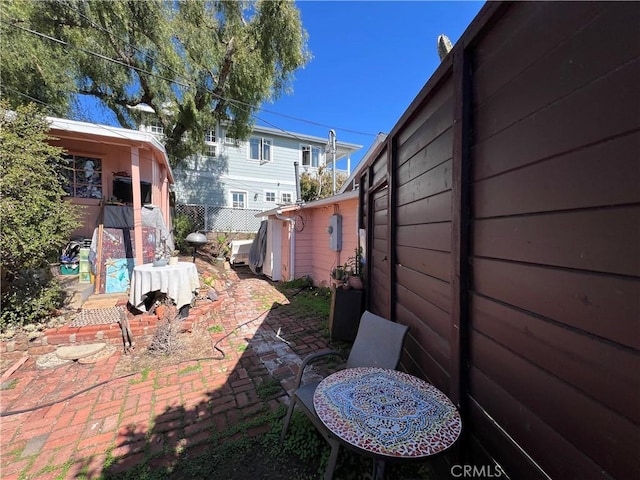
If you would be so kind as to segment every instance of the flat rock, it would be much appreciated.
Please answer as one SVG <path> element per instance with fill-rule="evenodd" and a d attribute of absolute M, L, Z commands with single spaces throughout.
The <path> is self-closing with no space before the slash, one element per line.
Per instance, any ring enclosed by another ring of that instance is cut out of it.
<path fill-rule="evenodd" d="M 55 353 L 60 359 L 69 360 L 76 360 L 94 355 L 102 350 L 106 347 L 107 343 L 96 343 L 94 344 L 88 344 L 69 346 L 63 346 L 58 348 Z"/>
<path fill-rule="evenodd" d="M 44 369 L 55 368 L 67 364 L 71 362 L 71 360 L 64 360 L 58 357 L 55 352 L 52 352 L 41 356 L 36 359 L 36 367 L 39 369 Z"/>
<path fill-rule="evenodd" d="M 117 347 L 113 345 L 107 345 L 104 349 L 90 356 L 78 359 L 78 364 L 93 364 L 110 357 L 117 351 Z"/>
<path fill-rule="evenodd" d="M 20 458 L 27 458 L 40 452 L 45 444 L 50 434 L 46 433 L 30 438 L 25 447 L 22 453 Z"/>

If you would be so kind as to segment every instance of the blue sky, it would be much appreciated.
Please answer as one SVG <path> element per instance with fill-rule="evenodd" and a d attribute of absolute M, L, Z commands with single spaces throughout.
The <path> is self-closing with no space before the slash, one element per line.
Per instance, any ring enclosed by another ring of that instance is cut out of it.
<path fill-rule="evenodd" d="M 260 111 L 258 124 L 327 138 L 330 125 L 335 130 L 338 140 L 364 145 L 362 149 L 352 156 L 352 169 L 366 152 L 378 132 L 389 132 L 439 65 L 436 44 L 437 35 L 444 33 L 455 44 L 485 2 L 367 1 L 297 1 L 304 27 L 309 34 L 308 47 L 314 57 L 304 69 L 298 71 L 293 82 L 293 94 L 284 96 L 273 103 L 266 103 L 262 106 L 268 110 L 326 125 L 319 126 Z M 362 136 L 344 130 L 352 130 L 371 134 Z M 345 168 L 346 163 L 338 162 L 338 168 Z"/>

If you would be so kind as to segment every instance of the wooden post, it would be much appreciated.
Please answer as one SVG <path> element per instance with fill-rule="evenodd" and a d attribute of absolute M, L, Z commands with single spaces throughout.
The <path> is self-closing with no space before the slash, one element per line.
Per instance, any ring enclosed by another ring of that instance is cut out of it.
<path fill-rule="evenodd" d="M 97 249 L 96 262 L 96 274 L 94 280 L 94 293 L 98 295 L 100 288 L 100 279 L 102 268 L 101 269 L 102 257 L 102 251 L 103 229 L 103 223 L 100 223 L 98 227 Z"/>
<path fill-rule="evenodd" d="M 461 48 L 454 51 L 453 66 L 454 94 L 455 100 L 453 134 L 452 190 L 451 291 L 452 295 L 451 314 L 452 321 L 450 342 L 451 348 L 451 378 L 449 397 L 459 408 L 464 418 L 466 412 L 464 403 L 467 384 L 467 370 L 465 366 L 468 354 L 468 316 L 470 275 L 469 271 L 470 201 L 470 164 L 469 135 L 471 124 L 471 94 L 470 63 L 465 49 Z"/>
<path fill-rule="evenodd" d="M 131 164 L 133 200 L 134 237 L 135 253 L 135 261 L 136 265 L 143 265 L 143 253 L 142 230 L 141 210 L 142 208 L 140 183 L 141 179 L 140 174 L 139 149 L 136 147 L 131 147 Z"/>

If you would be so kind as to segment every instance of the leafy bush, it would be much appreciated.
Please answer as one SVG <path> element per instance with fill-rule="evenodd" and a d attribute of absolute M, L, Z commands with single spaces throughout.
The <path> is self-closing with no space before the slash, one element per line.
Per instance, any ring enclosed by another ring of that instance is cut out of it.
<path fill-rule="evenodd" d="M 333 171 L 324 167 L 319 167 L 315 175 L 306 172 L 300 175 L 300 183 L 301 197 L 303 201 L 308 202 L 328 197 L 332 195 L 333 183 Z M 336 172 L 336 190 L 337 192 L 348 178 L 343 172 Z"/>
<path fill-rule="evenodd" d="M 64 303 L 65 293 L 56 278 L 51 275 L 46 269 L 26 269 L 14 277 L 12 281 L 8 282 L 8 287 L 2 291 L 2 312 L 0 318 L 0 330 L 4 331 L 9 327 L 35 323 L 47 318 L 52 312 Z"/>
<path fill-rule="evenodd" d="M 15 112 L 9 111 L 4 102 L 0 107 L 0 222 L 2 229 L 0 248 L 0 276 L 2 284 L 2 311 L 0 315 L 0 330 L 4 330 L 10 325 L 20 325 L 38 321 L 60 306 L 63 299 L 60 288 L 50 272 L 48 262 L 57 258 L 73 231 L 80 226 L 81 208 L 64 200 L 63 180 L 60 172 L 63 165 L 62 149 L 47 144 L 49 124 L 33 105 L 20 107 Z"/>
<path fill-rule="evenodd" d="M 176 249 L 183 253 L 187 253 L 190 252 L 191 247 L 186 241 L 186 237 L 195 230 L 195 225 L 191 219 L 185 214 L 177 214 L 173 221 L 174 228 L 173 230 Z"/>

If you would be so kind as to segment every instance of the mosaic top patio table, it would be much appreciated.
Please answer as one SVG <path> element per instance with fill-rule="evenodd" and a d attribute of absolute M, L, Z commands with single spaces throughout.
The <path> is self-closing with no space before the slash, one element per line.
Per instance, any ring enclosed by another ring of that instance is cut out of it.
<path fill-rule="evenodd" d="M 199 287 L 199 278 L 195 264 L 187 262 L 179 262 L 175 265 L 155 266 L 151 264 L 145 264 L 134 267 L 130 288 L 129 302 L 138 309 L 144 311 L 145 307 L 144 301 L 146 294 L 156 291 L 164 293 L 173 300 L 178 308 L 191 304 L 193 294 Z"/>
<path fill-rule="evenodd" d="M 428 457 L 442 452 L 454 444 L 460 435 L 462 428 L 461 418 L 456 408 L 447 396 L 434 386 L 418 378 L 396 370 L 360 367 L 341 370 L 325 378 L 318 386 L 314 394 L 314 406 L 319 417 L 326 427 L 346 445 L 374 457 L 375 461 L 373 478 L 382 478 L 384 474 L 384 461 L 390 459 L 418 459 Z"/>

